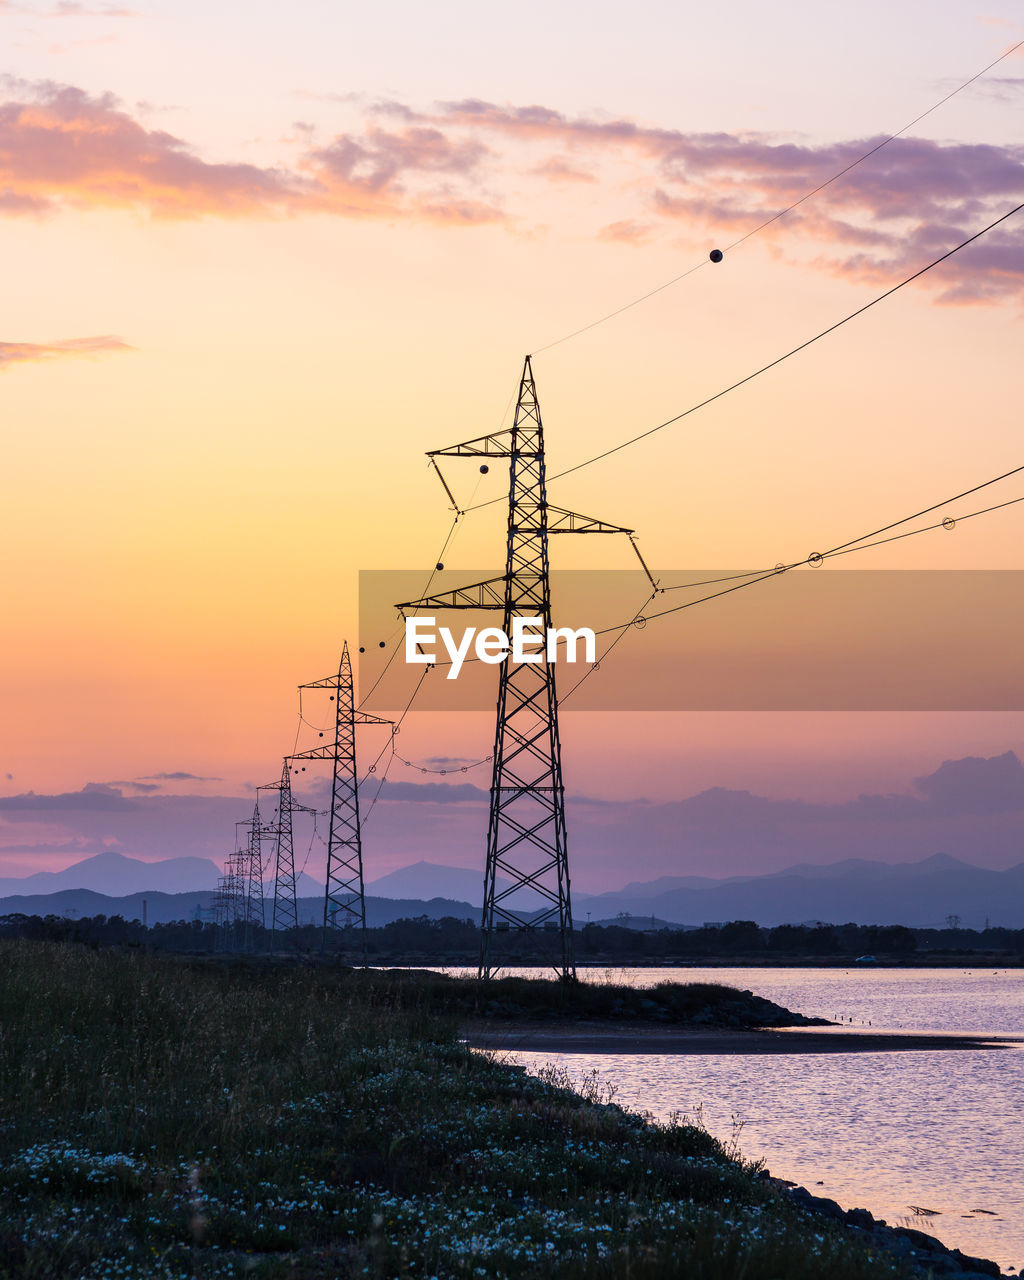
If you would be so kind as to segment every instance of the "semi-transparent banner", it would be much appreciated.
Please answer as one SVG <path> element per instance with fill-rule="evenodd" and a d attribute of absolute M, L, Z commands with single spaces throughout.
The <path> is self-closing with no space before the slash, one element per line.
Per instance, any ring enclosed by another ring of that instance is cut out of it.
<path fill-rule="evenodd" d="M 567 710 L 908 710 L 1024 710 L 1024 571 L 844 571 L 810 567 L 766 575 L 738 570 L 653 571 L 659 593 L 636 571 L 552 571 L 550 578 L 552 626 L 560 630 L 551 649 L 535 625 L 521 628 L 517 655 L 529 663 L 550 652 L 558 697 Z M 494 707 L 503 654 L 514 650 L 516 637 L 503 635 L 501 570 L 442 570 L 428 577 L 421 570 L 361 571 L 357 687 L 365 710 L 378 714 L 403 709 L 422 676 L 416 710 L 479 710 Z M 496 607 L 459 609 L 443 607 L 450 600 L 488 602 Z M 414 604 L 427 595 L 435 604 Z"/>

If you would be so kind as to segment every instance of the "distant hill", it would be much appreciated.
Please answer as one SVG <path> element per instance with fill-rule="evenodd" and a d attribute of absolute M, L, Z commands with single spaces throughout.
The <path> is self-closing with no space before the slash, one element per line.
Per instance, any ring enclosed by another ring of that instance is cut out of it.
<path fill-rule="evenodd" d="M 902 924 L 914 927 L 945 927 L 947 917 L 957 916 L 964 927 L 982 929 L 987 919 L 993 925 L 1024 928 L 1024 863 L 1003 871 L 990 871 L 941 854 L 913 863 L 894 864 L 856 859 L 829 865 L 802 865 L 764 876 L 719 881 L 697 887 L 673 887 L 651 894 L 644 885 L 633 885 L 634 893 L 615 892 L 599 895 L 586 903 L 593 919 L 612 918 L 623 912 L 638 917 L 659 917 L 687 925 L 749 918 L 764 926 L 820 920 L 827 923 Z"/>
<path fill-rule="evenodd" d="M 437 896 L 475 903 L 478 908 L 482 906 L 484 882 L 483 865 L 476 868 L 457 868 L 422 860 L 366 883 L 366 892 L 390 899 L 396 895 L 407 898 L 431 899 Z M 514 906 L 518 901 L 533 901 L 520 894 L 512 894 L 506 901 Z M 509 880 L 497 877 L 496 884 L 499 891 L 509 885 Z"/>
<path fill-rule="evenodd" d="M 160 892 L 169 894 L 215 889 L 221 870 L 212 860 L 198 857 L 180 857 L 148 862 L 111 851 L 89 857 L 57 872 L 39 872 L 21 878 L 0 878 L 0 898 L 9 895 L 50 894 L 66 890 L 91 890 L 97 893 L 118 896 L 146 892 Z"/>
<path fill-rule="evenodd" d="M 482 903 L 483 891 L 483 869 L 457 868 L 421 860 L 413 864 L 367 882 L 365 891 L 381 897 L 430 898 L 437 896 Z"/>
<path fill-rule="evenodd" d="M 963 927 L 983 929 L 986 919 L 994 925 L 1024 928 L 1024 863 L 1003 872 L 979 868 L 943 853 L 908 864 L 850 858 L 833 864 L 801 864 L 767 875 L 720 879 L 680 876 L 630 883 L 623 890 L 595 895 L 574 894 L 575 922 L 626 923 L 618 917 L 628 914 L 632 927 L 658 927 L 749 919 L 766 926 L 813 921 L 866 924 L 903 924 L 914 927 L 944 927 L 948 916 L 958 916 Z M 191 918 L 197 907 L 210 908 L 220 869 L 206 858 L 179 858 L 150 863 L 107 852 L 62 871 L 0 881 L 0 913 L 109 915 L 141 919 L 144 896 L 150 923 Z M 374 880 L 367 885 L 367 919 L 373 926 L 408 916 L 479 918 L 483 884 L 479 870 L 443 866 L 422 861 Z M 302 921 L 321 922 L 323 915 L 323 886 L 304 874 L 297 883 Z M 264 886 L 269 903 L 273 884 Z"/>
<path fill-rule="evenodd" d="M 108 917 L 119 915 L 129 921 L 143 918 L 143 900 L 146 900 L 146 915 L 149 924 L 164 923 L 195 918 L 196 909 L 213 907 L 214 894 L 210 891 L 170 894 L 152 891 L 116 897 L 82 889 L 66 889 L 51 894 L 3 896 L 0 900 L 0 914 L 51 915 L 63 916 L 73 919 L 103 915 Z"/>
<path fill-rule="evenodd" d="M 209 891 L 169 894 L 153 891 L 122 896 L 109 896 L 89 890 L 63 890 L 55 893 L 40 895 L 13 895 L 0 898 L 0 914 L 54 915 L 72 918 L 121 915 L 126 920 L 142 920 L 144 899 L 149 925 L 197 918 L 197 913 L 203 912 L 205 919 L 212 908 L 215 895 Z M 368 895 L 366 899 L 367 923 L 374 928 L 398 919 L 425 916 L 430 919 L 440 919 L 448 916 L 479 921 L 480 909 L 467 902 L 437 897 L 430 899 L 387 899 Z M 298 898 L 299 922 L 319 924 L 323 921 L 324 900 L 321 896 Z M 266 898 L 265 903 L 269 922 L 272 898 Z"/>

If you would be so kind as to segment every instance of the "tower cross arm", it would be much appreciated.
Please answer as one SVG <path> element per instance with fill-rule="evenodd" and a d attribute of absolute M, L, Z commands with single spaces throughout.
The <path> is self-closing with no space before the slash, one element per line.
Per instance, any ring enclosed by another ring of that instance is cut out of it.
<path fill-rule="evenodd" d="M 424 609 L 503 609 L 505 604 L 506 575 L 486 580 L 412 601 L 397 603 L 396 608 L 402 612 Z"/>
<path fill-rule="evenodd" d="M 490 457 L 495 458 L 512 456 L 512 449 L 514 434 L 510 428 L 477 438 L 428 452 L 427 456 L 431 458 L 440 457 Z"/>
<path fill-rule="evenodd" d="M 319 746 L 305 751 L 292 753 L 291 760 L 333 760 L 335 756 L 335 749 L 334 744 L 324 746 Z"/>
<path fill-rule="evenodd" d="M 360 725 L 392 725 L 393 721 L 381 718 L 365 712 L 353 710 L 353 723 Z M 330 676 L 322 679 L 298 685 L 298 689 L 327 689 L 336 690 L 338 682 L 337 676 Z M 291 758 L 300 758 L 293 754 Z"/>
<path fill-rule="evenodd" d="M 389 725 L 393 726 L 395 722 L 358 710 L 353 710 L 353 723 L 358 726 L 361 725 Z"/>
<path fill-rule="evenodd" d="M 629 535 L 635 534 L 635 530 L 610 523 L 578 513 L 559 508 L 549 504 L 547 508 L 548 525 L 547 530 L 549 534 L 582 533 L 622 534 Z"/>
<path fill-rule="evenodd" d="M 295 752 L 290 755 L 289 760 L 335 760 L 338 745 L 332 742 L 299 752 Z M 361 711 L 353 711 L 352 721 L 353 727 L 386 725 L 394 727 L 394 721 L 380 718 Z"/>

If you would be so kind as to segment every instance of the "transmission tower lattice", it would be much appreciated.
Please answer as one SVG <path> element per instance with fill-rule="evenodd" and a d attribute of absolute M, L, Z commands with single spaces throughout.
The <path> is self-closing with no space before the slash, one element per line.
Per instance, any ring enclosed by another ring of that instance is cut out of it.
<path fill-rule="evenodd" d="M 520 940 L 531 939 L 564 980 L 576 979 L 555 671 L 544 644 L 533 662 L 515 664 L 507 653 L 500 667 L 483 901 L 480 978 L 489 978 L 501 967 L 495 952 L 495 935 L 515 933 Z M 634 531 L 547 504 L 543 427 L 530 356 L 525 357 L 512 428 L 428 453 L 436 468 L 438 457 L 509 458 L 510 468 L 506 569 L 504 576 L 398 605 L 401 611 L 429 609 L 503 609 L 504 634 L 510 637 L 514 618 L 534 619 L 538 641 L 551 629 L 548 534 L 595 533 L 632 535 Z"/>
<path fill-rule="evenodd" d="M 324 913 L 324 941 L 326 946 L 327 930 L 359 928 L 361 945 L 365 954 L 365 902 L 356 757 L 356 727 L 366 725 L 393 725 L 390 721 L 356 710 L 354 703 L 354 683 L 348 645 L 346 640 L 336 675 L 302 685 L 301 689 L 332 689 L 335 703 L 335 734 L 333 743 L 292 755 L 292 760 L 332 760 L 333 770 Z"/>
<path fill-rule="evenodd" d="M 290 759 L 285 756 L 280 781 L 260 786 L 259 791 L 277 791 L 279 795 L 276 821 L 266 826 L 264 833 L 275 838 L 274 865 L 274 893 L 271 918 L 272 932 L 299 928 L 294 848 L 293 813 L 300 812 L 315 815 L 316 809 L 293 800 Z"/>
<path fill-rule="evenodd" d="M 214 900 L 216 935 L 216 950 L 221 951 L 230 951 L 235 949 L 238 931 L 238 921 L 244 917 L 242 890 L 245 855 L 237 850 L 229 854 L 225 862 L 224 870 L 219 878 Z"/>
<path fill-rule="evenodd" d="M 236 823 L 236 849 L 226 860 L 223 874 L 219 879 L 214 903 L 218 928 L 218 949 L 251 951 L 256 941 L 256 928 L 264 926 L 262 840 L 265 830 L 262 824 L 257 799 L 251 820 Z"/>

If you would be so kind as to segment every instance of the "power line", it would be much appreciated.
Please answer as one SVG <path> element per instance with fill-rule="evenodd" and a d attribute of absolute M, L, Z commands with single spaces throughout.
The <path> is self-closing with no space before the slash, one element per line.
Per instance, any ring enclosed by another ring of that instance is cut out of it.
<path fill-rule="evenodd" d="M 437 566 L 443 565 L 443 557 L 454 536 L 463 512 L 457 512 L 435 560 L 435 568 L 430 570 L 422 595 L 426 593 L 438 570 Z M 371 687 L 360 699 L 357 710 L 364 708 L 384 678 L 398 654 L 400 648 L 395 646 Z M 401 634 L 402 629 L 398 628 L 389 635 L 389 641 L 393 642 L 397 636 Z"/>
<path fill-rule="evenodd" d="M 885 138 L 789 205 L 771 216 L 726 246 L 726 252 L 730 252 L 828 187 L 907 132 L 911 128 L 968 87 L 1009 56 L 1024 45 L 1024 39 L 1013 44 L 997 58 L 929 107 L 900 129 Z M 574 338 L 620 315 L 681 281 L 708 264 L 705 259 L 664 283 L 601 317 L 543 346 L 534 348 L 534 353 L 539 354 Z"/>
<path fill-rule="evenodd" d="M 394 738 L 400 730 L 402 724 L 409 713 L 432 666 L 427 666 L 423 670 L 405 708 L 393 726 L 389 739 L 368 769 L 359 787 L 365 786 L 369 776 L 376 773 L 377 765 L 390 746 L 391 757 L 385 766 L 374 795 L 363 816 L 362 823 L 364 827 L 378 800 L 396 756 L 394 745 Z"/>
<path fill-rule="evenodd" d="M 867 540 L 947 504 L 1024 470 L 1020 467 L 915 514 L 904 518 L 876 531 L 821 553 L 813 553 L 803 560 L 779 565 L 769 570 L 761 570 L 660 589 L 650 596 L 648 603 L 665 591 L 691 589 L 720 582 L 736 582 L 734 585 L 673 607 L 651 613 L 644 613 L 643 609 L 626 622 L 601 629 L 596 635 L 616 635 L 597 660 L 559 700 L 563 703 L 594 673 L 631 628 L 645 626 L 647 622 L 698 606 L 777 577 L 793 569 L 810 565 L 819 565 L 826 559 L 850 554 L 939 529 L 951 530 L 959 523 L 1024 502 L 1023 496 L 955 517 L 948 517 L 941 521 L 893 536 L 872 541 Z"/>
<path fill-rule="evenodd" d="M 908 522 L 980 491 L 994 484 L 1024 471 L 1024 465 L 992 478 L 941 502 L 937 503 L 900 520 L 871 532 L 858 538 L 830 549 L 825 555 L 834 555 L 867 539 L 875 537 Z"/>
<path fill-rule="evenodd" d="M 453 775 L 460 772 L 464 774 L 492 760 L 494 756 L 488 755 L 467 765 L 453 765 L 447 768 L 434 768 L 423 766 L 405 758 L 395 751 L 395 757 L 406 766 L 413 768 L 422 774 L 433 774 L 439 776 Z"/>
<path fill-rule="evenodd" d="M 623 442 L 549 477 L 550 482 L 574 473 L 605 459 L 639 442 L 676 423 L 743 386 L 821 340 L 923 276 L 1024 209 L 1022 202 L 875 298 L 795 347 L 721 390 L 657 425 Z M 502 500 L 491 499 L 466 510 L 477 510 Z"/>
<path fill-rule="evenodd" d="M 662 588 L 661 592 L 692 589 L 699 587 L 761 576 L 769 576 L 802 565 L 819 563 L 824 559 L 887 543 L 942 527 L 952 528 L 944 521 L 877 541 L 868 541 L 903 525 L 991 486 L 1024 471 L 1022 465 L 873 531 L 820 553 L 813 553 L 804 560 L 785 565 L 780 564 L 771 569 L 751 571 Z M 958 517 L 953 522 L 965 520 L 1016 504 L 1024 499 L 1018 498 Z"/>

